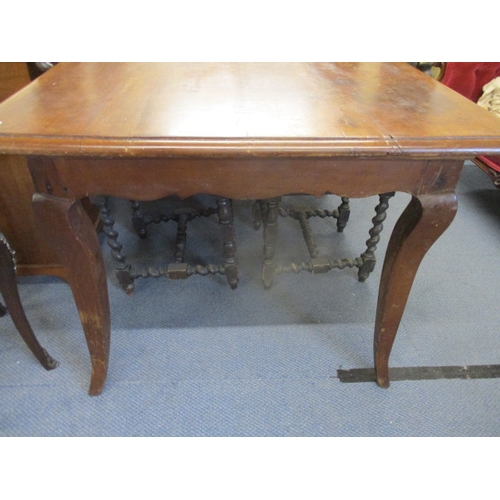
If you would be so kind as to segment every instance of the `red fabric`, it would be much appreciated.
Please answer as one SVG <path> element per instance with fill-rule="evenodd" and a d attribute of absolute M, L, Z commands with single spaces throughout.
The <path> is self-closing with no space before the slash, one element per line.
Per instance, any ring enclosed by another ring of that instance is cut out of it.
<path fill-rule="evenodd" d="M 478 158 L 484 162 L 487 166 L 498 172 L 500 172 L 500 156 L 479 156 Z"/>
<path fill-rule="evenodd" d="M 481 96 L 483 86 L 500 75 L 500 63 L 496 62 L 450 62 L 446 64 L 445 74 L 441 82 L 445 85 L 476 103 Z M 479 158 L 491 168 L 500 173 L 500 156 L 480 156 Z"/>
<path fill-rule="evenodd" d="M 500 62 L 447 62 L 445 72 L 442 83 L 456 91 L 476 103 L 480 96 L 481 98 L 483 86 L 492 80 L 496 77 L 500 76 Z"/>

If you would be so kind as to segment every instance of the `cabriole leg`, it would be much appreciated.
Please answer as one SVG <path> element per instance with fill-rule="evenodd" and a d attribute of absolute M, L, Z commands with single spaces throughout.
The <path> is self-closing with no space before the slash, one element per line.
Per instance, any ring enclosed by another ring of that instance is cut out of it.
<path fill-rule="evenodd" d="M 374 349 L 375 367 L 378 385 L 382 387 L 389 387 L 389 357 L 393 344 L 416 273 L 420 263 L 428 250 L 450 224 L 455 216 L 457 208 L 457 200 L 454 192 L 445 194 L 427 195 L 412 199 L 395 226 L 388 247 L 382 272 L 379 293 L 374 338 Z"/>
<path fill-rule="evenodd" d="M 48 239 L 56 250 L 62 263 L 68 270 L 69 282 L 85 335 L 91 360 L 92 370 L 89 395 L 98 395 L 102 390 L 107 374 L 110 344 L 110 318 L 109 303 L 105 270 L 101 250 L 94 226 L 79 201 L 73 201 L 37 193 L 33 197 L 34 212 L 37 224 L 44 233 L 52 235 Z"/>
<path fill-rule="evenodd" d="M 46 370 L 52 370 L 58 366 L 58 362 L 51 357 L 45 349 L 41 346 L 32 330 L 21 303 L 16 281 L 15 267 L 13 259 L 13 254 L 9 246 L 0 232 L 0 291 L 2 295 L 13 322 L 24 341 L 34 355 Z M 2 305 L 4 313 L 6 312 Z"/>

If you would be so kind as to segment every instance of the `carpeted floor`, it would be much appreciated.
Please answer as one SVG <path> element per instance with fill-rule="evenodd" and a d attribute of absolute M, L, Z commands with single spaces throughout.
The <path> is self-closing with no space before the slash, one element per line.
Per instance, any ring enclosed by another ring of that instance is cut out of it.
<path fill-rule="evenodd" d="M 91 367 L 78 316 L 67 285 L 56 278 L 19 278 L 19 287 L 26 313 L 43 346 L 61 363 L 56 370 L 46 373 L 23 344 L 9 317 L 0 318 L 0 436 L 499 436 L 500 378 L 394 381 L 388 390 L 379 389 L 374 382 L 343 384 L 337 376 L 337 369 L 372 368 L 372 334 L 381 265 L 390 231 L 410 196 L 398 192 L 391 204 L 377 253 L 377 267 L 366 283 L 358 283 L 355 269 L 336 270 L 316 277 L 306 273 L 278 276 L 272 289 L 265 292 L 260 281 L 262 234 L 251 226 L 251 202 L 234 202 L 236 233 L 241 279 L 237 290 L 232 291 L 221 276 L 192 277 L 184 281 L 170 281 L 164 278 L 137 280 L 135 294 L 127 297 L 117 284 L 106 244 L 101 236 L 108 271 L 112 321 L 112 343 L 109 375 L 102 395 L 92 398 L 87 395 Z M 498 281 L 496 259 L 500 242 L 500 193 L 477 167 L 467 162 L 459 184 L 459 208 L 456 220 L 425 257 L 416 279 L 391 357 L 392 367 L 455 366 L 500 364 L 499 309 L 496 304 Z M 313 221 L 320 248 L 332 248 L 336 257 L 357 257 L 363 251 L 377 199 L 351 200 L 351 218 L 344 233 L 336 233 L 333 220 Z M 147 241 L 138 240 L 131 228 L 129 202 L 113 199 L 109 201 L 129 262 L 160 260 L 173 228 L 165 224 L 152 227 Z M 195 222 L 188 232 L 189 257 L 201 262 L 220 259 L 216 218 Z M 280 218 L 280 257 L 305 255 L 297 223 Z M 331 208 L 338 206 L 338 197 L 310 200 L 301 197 L 295 201 Z"/>

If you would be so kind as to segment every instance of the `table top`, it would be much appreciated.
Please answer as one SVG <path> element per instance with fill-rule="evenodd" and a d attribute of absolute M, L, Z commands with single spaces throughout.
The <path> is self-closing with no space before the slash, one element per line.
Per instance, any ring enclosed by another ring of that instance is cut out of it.
<path fill-rule="evenodd" d="M 471 158 L 480 154 L 500 154 L 500 120 L 468 100 L 405 63 L 61 63 L 0 105 L 0 153 L 55 155 L 114 156 L 213 155 L 260 155 L 405 156 Z"/>

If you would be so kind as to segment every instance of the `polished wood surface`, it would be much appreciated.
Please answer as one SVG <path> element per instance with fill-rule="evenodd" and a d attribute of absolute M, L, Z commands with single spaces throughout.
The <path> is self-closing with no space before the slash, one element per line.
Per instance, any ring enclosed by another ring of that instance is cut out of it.
<path fill-rule="evenodd" d="M 28 70 L 26 64 L 21 62 L 0 62 L 0 102 L 5 100 L 19 90 L 28 84 L 30 81 Z"/>
<path fill-rule="evenodd" d="M 402 155 L 407 154 L 460 156 L 466 153 L 490 153 L 498 147 L 498 123 L 490 116 L 445 87 L 407 64 L 351 63 L 187 64 L 135 63 L 67 63 L 58 65 L 0 107 L 0 144 L 3 151 L 23 154 L 143 156 L 206 154 L 243 155 L 255 154 L 346 155 Z"/>
<path fill-rule="evenodd" d="M 483 154 L 500 154 L 500 121 L 481 108 L 406 64 L 353 63 L 303 64 L 105 64 L 69 63 L 59 65 L 0 106 L 0 153 L 27 155 L 36 193 L 34 200 L 37 223 L 52 242 L 69 272 L 69 282 L 79 311 L 92 362 L 90 394 L 99 394 L 105 381 L 109 354 L 110 326 L 106 280 L 98 239 L 79 201 L 88 195 L 109 194 L 136 200 L 149 200 L 175 194 L 183 198 L 200 192 L 235 199 L 267 199 L 293 193 L 308 193 L 318 196 L 329 193 L 352 198 L 397 191 L 409 192 L 413 198 L 392 232 L 382 273 L 374 335 L 374 354 L 378 385 L 389 386 L 389 356 L 416 272 L 427 251 L 452 221 L 457 209 L 455 189 L 464 160 Z"/>

